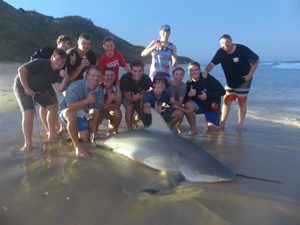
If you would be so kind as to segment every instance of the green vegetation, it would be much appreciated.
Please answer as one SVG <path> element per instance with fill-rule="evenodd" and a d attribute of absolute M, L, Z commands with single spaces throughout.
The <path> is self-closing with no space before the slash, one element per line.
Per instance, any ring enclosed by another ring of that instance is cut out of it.
<path fill-rule="evenodd" d="M 96 26 L 88 19 L 77 16 L 69 16 L 61 18 L 54 18 L 50 16 L 46 16 L 34 11 L 26 11 L 23 9 L 16 9 L 3 1 L 4 0 L 0 0 L 0 61 L 21 62 L 27 61 L 33 52 L 43 47 L 50 46 L 56 46 L 56 39 L 58 35 L 63 34 L 69 35 L 72 39 L 72 45 L 76 46 L 77 39 L 80 34 L 84 32 L 90 35 L 92 43 L 92 49 L 98 57 L 103 53 L 102 42 L 105 36 L 113 36 L 117 48 L 125 57 L 126 61 L 130 62 L 135 59 L 140 57 L 140 53 L 145 48 L 142 46 L 135 46 L 109 32 L 108 30 Z M 186 63 L 190 61 L 190 59 L 185 57 L 179 57 L 179 63 Z M 150 58 L 146 58 L 146 62 L 150 62 Z"/>

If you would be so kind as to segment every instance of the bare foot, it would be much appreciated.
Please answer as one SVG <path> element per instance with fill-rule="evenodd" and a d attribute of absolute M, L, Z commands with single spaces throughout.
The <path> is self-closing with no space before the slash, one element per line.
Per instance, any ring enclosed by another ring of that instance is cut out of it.
<path fill-rule="evenodd" d="M 28 152 L 32 151 L 32 147 L 31 143 L 27 144 L 23 144 L 25 145 L 19 150 L 22 152 Z"/>
<path fill-rule="evenodd" d="M 80 147 L 75 147 L 75 152 L 77 157 L 86 157 L 91 156 L 91 153 L 88 151 Z"/>
<path fill-rule="evenodd" d="M 241 133 L 243 129 L 243 126 L 242 125 L 238 125 L 237 130 L 237 132 Z"/>
<path fill-rule="evenodd" d="M 191 136 L 195 136 L 197 133 L 197 131 L 196 130 L 192 130 L 187 133 Z"/>
<path fill-rule="evenodd" d="M 55 133 L 56 134 L 52 134 L 50 135 L 49 133 L 48 137 L 48 141 L 52 141 L 57 140 L 61 138 L 61 136 L 59 136 L 59 135 Z"/>
<path fill-rule="evenodd" d="M 59 137 L 60 136 L 65 132 L 67 131 L 66 127 L 62 125 L 61 125 L 59 130 L 58 133 Z"/>
<path fill-rule="evenodd" d="M 182 130 L 180 126 L 176 126 L 176 133 L 178 134 L 182 134 Z"/>

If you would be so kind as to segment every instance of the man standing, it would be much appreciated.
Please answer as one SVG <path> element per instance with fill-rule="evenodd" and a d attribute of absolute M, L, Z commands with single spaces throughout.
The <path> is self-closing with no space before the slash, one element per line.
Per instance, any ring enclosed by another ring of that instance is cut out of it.
<path fill-rule="evenodd" d="M 127 124 L 128 130 L 132 130 L 133 126 L 134 112 L 137 112 L 139 119 L 141 118 L 142 108 L 142 100 L 145 92 L 150 88 L 151 84 L 151 80 L 144 72 L 144 65 L 141 61 L 137 60 L 130 64 L 131 72 L 125 74 L 121 77 L 120 84 L 120 88 L 122 92 L 123 96 L 123 104 L 125 108 L 125 119 Z"/>
<path fill-rule="evenodd" d="M 50 59 L 52 55 L 56 48 L 64 50 L 65 51 L 70 48 L 71 44 L 71 39 L 69 36 L 63 35 L 59 35 L 56 40 L 57 46 L 55 47 L 57 48 L 49 47 L 45 47 L 40 49 L 33 53 L 33 54 L 30 59 L 30 61 L 32 61 L 38 58 L 47 59 L 51 60 Z M 49 94 L 53 99 L 56 102 L 55 107 L 54 119 L 56 124 L 56 128 L 60 128 L 59 120 L 58 115 L 59 108 L 57 96 L 55 90 L 52 88 L 49 89 Z M 40 107 L 39 110 L 39 114 L 43 125 L 46 131 L 47 134 L 49 131 L 47 120 L 48 111 L 45 107 Z"/>
<path fill-rule="evenodd" d="M 42 59 L 38 59 L 29 62 L 19 67 L 17 76 L 14 82 L 14 92 L 22 113 L 22 129 L 25 142 L 21 150 L 22 151 L 28 152 L 32 150 L 32 137 L 33 123 L 35 112 L 34 104 L 36 102 L 49 111 L 47 118 L 48 130 L 48 140 L 55 139 L 59 137 L 55 129 L 55 113 L 57 113 L 55 106 L 57 103 L 49 93 L 49 89 L 51 89 L 53 83 L 55 90 L 62 91 L 66 88 L 68 81 L 68 75 L 66 70 L 62 70 L 65 64 L 67 56 L 64 50 L 58 49 L 53 52 L 50 60 Z"/>
<path fill-rule="evenodd" d="M 92 50 L 90 50 L 91 46 L 91 41 L 89 35 L 85 33 L 82 33 L 79 37 L 77 42 L 78 46 L 70 49 L 67 52 L 68 56 L 68 60 L 66 66 L 68 69 L 69 78 L 69 82 L 74 82 L 72 81 L 83 79 L 86 71 L 89 65 L 96 65 L 97 61 L 96 56 Z"/>
<path fill-rule="evenodd" d="M 259 63 L 259 57 L 254 52 L 244 45 L 232 43 L 232 38 L 227 34 L 221 35 L 220 42 L 221 48 L 217 51 L 215 55 L 211 61 L 206 67 L 202 74 L 203 78 L 206 78 L 208 73 L 214 68 L 214 66 L 220 63 L 222 67 L 225 74 L 227 84 L 225 85 L 226 94 L 224 98 L 224 103 L 222 109 L 222 119 L 221 125 L 224 130 L 227 118 L 229 114 L 231 106 L 232 101 L 238 100 L 239 107 L 238 116 L 238 131 L 242 131 L 245 118 L 246 114 L 246 110 L 247 96 L 249 92 L 253 75 Z"/>
<path fill-rule="evenodd" d="M 141 56 L 144 57 L 148 56 L 150 53 L 152 56 L 152 60 L 150 68 L 150 73 L 149 75 L 152 80 L 157 73 L 164 74 L 164 75 L 167 80 L 171 80 L 171 75 L 172 67 L 176 67 L 177 63 L 177 60 L 176 47 L 173 43 L 169 42 L 169 38 L 171 33 L 171 29 L 169 25 L 163 25 L 160 30 L 159 35 L 160 33 L 160 40 L 154 40 L 142 51 Z"/>
<path fill-rule="evenodd" d="M 64 101 L 61 105 L 62 110 L 59 115 L 62 120 L 66 123 L 68 132 L 73 144 L 75 148 L 76 155 L 83 157 L 87 156 L 90 153 L 80 145 L 79 137 L 83 142 L 88 142 L 90 139 L 90 129 L 92 132 L 91 136 L 95 136 L 96 134 L 99 116 L 99 110 L 102 106 L 104 101 L 103 98 L 103 92 L 99 85 L 101 78 L 101 71 L 97 66 L 93 65 L 88 67 L 87 72 L 86 79 L 79 80 L 74 82 L 67 88 L 66 95 Z"/>

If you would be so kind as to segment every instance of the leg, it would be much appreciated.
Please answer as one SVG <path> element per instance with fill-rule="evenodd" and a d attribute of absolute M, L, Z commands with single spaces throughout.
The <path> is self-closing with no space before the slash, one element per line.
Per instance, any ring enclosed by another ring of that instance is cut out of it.
<path fill-rule="evenodd" d="M 47 120 L 49 133 L 48 134 L 48 140 L 54 139 L 58 139 L 60 136 L 57 134 L 56 129 L 56 122 L 58 119 L 58 113 L 57 108 L 58 110 L 57 104 L 55 104 L 47 106 L 48 113 L 47 114 Z"/>
<path fill-rule="evenodd" d="M 191 130 L 189 133 L 192 135 L 195 135 L 197 133 L 196 126 L 196 115 L 195 111 L 197 111 L 199 109 L 195 102 L 191 101 L 189 101 L 185 104 L 185 108 L 187 111 L 186 116 L 190 126 Z"/>
<path fill-rule="evenodd" d="M 47 116 L 48 110 L 45 108 L 41 106 L 39 109 L 39 113 L 42 123 L 47 134 L 48 134 L 49 130 L 48 127 Z"/>
<path fill-rule="evenodd" d="M 243 128 L 244 121 L 245 119 L 246 113 L 247 109 L 246 111 L 247 96 L 242 96 L 244 97 L 238 97 L 239 110 L 238 111 L 238 128 L 237 128 L 239 132 L 241 132 Z"/>
<path fill-rule="evenodd" d="M 129 130 L 133 130 L 133 117 L 134 109 L 133 104 L 128 104 L 125 108 L 125 119 L 128 129 Z"/>
<path fill-rule="evenodd" d="M 113 111 L 113 115 L 110 115 L 109 124 L 111 127 L 108 128 L 108 132 L 111 133 L 117 133 L 118 131 L 119 126 L 122 118 L 122 113 L 120 109 L 117 109 Z"/>
<path fill-rule="evenodd" d="M 89 120 L 88 119 L 89 125 L 89 127 L 91 131 L 92 137 L 94 140 L 97 136 L 98 128 L 100 119 L 102 123 L 103 117 L 99 115 L 104 113 L 101 111 L 93 111 L 93 113 Z M 87 140 L 88 142 L 90 137 L 89 135 L 89 131 L 88 134 L 88 140 Z M 84 139 L 86 139 L 85 137 Z"/>
<path fill-rule="evenodd" d="M 77 116 L 77 115 L 76 111 L 66 110 L 64 117 L 66 118 L 67 122 L 67 128 L 69 135 L 70 136 L 76 152 L 77 157 L 78 156 L 87 156 L 87 151 L 81 147 L 80 142 L 78 136 Z"/>
<path fill-rule="evenodd" d="M 174 111 L 173 111 L 171 115 L 171 119 L 168 124 L 171 127 L 175 125 L 176 124 L 177 124 L 182 121 L 184 115 L 182 111 L 180 110 L 176 110 Z"/>
<path fill-rule="evenodd" d="M 221 125 L 222 129 L 225 129 L 226 122 L 229 114 L 230 112 L 232 101 L 233 100 L 226 100 L 226 99 L 225 97 L 224 102 L 222 108 L 222 112 Z"/>
<path fill-rule="evenodd" d="M 34 115 L 34 110 L 25 110 L 22 114 L 22 129 L 25 142 L 23 148 L 22 146 L 21 151 L 27 152 L 32 150 L 32 136 Z"/>

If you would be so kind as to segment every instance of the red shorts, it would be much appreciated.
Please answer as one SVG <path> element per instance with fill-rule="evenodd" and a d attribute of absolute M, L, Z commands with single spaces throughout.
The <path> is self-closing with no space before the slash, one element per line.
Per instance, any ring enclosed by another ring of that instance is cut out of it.
<path fill-rule="evenodd" d="M 236 101 L 234 100 L 238 99 L 238 102 L 242 103 L 246 103 L 247 101 L 247 96 L 239 96 L 236 94 L 230 94 L 226 93 L 224 97 L 224 102 L 227 103 L 229 101 Z"/>

